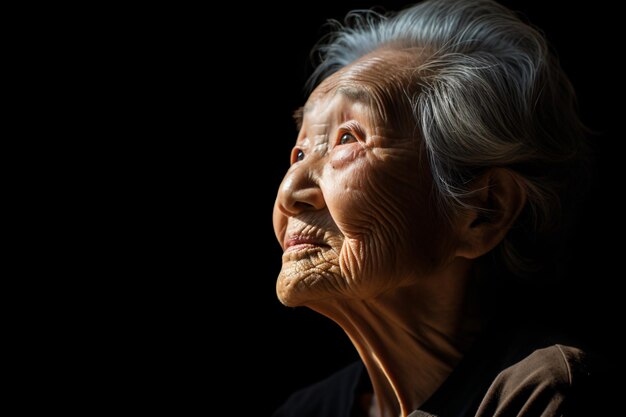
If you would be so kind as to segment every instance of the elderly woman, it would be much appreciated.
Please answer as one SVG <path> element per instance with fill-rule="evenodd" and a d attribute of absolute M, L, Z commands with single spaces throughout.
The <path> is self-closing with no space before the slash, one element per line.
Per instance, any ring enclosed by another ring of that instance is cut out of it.
<path fill-rule="evenodd" d="M 276 289 L 279 298 L 286 306 L 306 306 L 339 323 L 353 343 L 362 361 L 311 387 L 293 395 L 274 415 L 279 416 L 441 416 L 561 416 L 576 408 L 577 388 L 584 386 L 587 375 L 584 352 L 536 331 L 504 328 L 506 310 L 491 301 L 505 288 L 558 275 L 561 250 L 585 173 L 584 133 L 575 111 L 573 89 L 541 36 L 507 9 L 490 0 L 429 0 L 388 17 L 366 12 L 351 13 L 343 26 L 320 48 L 321 62 L 310 79 L 313 90 L 304 107 L 296 112 L 299 134 L 291 155 L 291 165 L 279 189 L 273 216 L 275 231 L 284 252 Z"/>

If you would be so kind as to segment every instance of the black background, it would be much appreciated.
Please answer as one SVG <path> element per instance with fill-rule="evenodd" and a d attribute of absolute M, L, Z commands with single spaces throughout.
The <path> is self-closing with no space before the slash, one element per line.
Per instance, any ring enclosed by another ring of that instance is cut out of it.
<path fill-rule="evenodd" d="M 285 7 L 274 4 L 222 4 L 206 10 L 185 9 L 138 12 L 130 22 L 136 32 L 122 41 L 124 57 L 111 66 L 122 73 L 126 92 L 118 101 L 119 114 L 134 121 L 129 134 L 141 139 L 141 145 L 121 149 L 129 174 L 115 195 L 123 197 L 114 205 L 125 231 L 112 255 L 129 278 L 116 291 L 115 301 L 125 313 L 106 333 L 102 372 L 115 380 L 110 398 L 133 400 L 133 407 L 176 410 L 197 409 L 207 415 L 220 415 L 215 409 L 230 408 L 233 415 L 269 415 L 292 391 L 321 379 L 357 357 L 352 346 L 338 326 L 304 308 L 286 308 L 277 301 L 274 290 L 282 253 L 273 233 L 271 214 L 276 191 L 286 169 L 296 133 L 291 112 L 305 102 L 303 85 L 311 70 L 308 62 L 309 50 L 324 32 L 323 26 L 328 18 L 342 19 L 348 11 L 382 5 L 390 11 L 407 5 L 405 1 L 357 1 L 300 3 Z M 618 282 L 623 274 L 614 271 L 618 260 L 619 236 L 620 208 L 614 201 L 620 169 L 617 136 L 610 130 L 623 97 L 616 92 L 623 76 L 616 62 L 616 12 L 608 1 L 576 6 L 563 2 L 506 0 L 504 4 L 520 12 L 545 32 L 578 92 L 582 119 L 596 134 L 589 136 L 598 158 L 599 177 L 587 205 L 584 223 L 576 236 L 577 265 L 569 287 L 560 292 L 558 304 L 567 307 L 573 316 L 570 325 L 605 353 L 617 331 Z"/>

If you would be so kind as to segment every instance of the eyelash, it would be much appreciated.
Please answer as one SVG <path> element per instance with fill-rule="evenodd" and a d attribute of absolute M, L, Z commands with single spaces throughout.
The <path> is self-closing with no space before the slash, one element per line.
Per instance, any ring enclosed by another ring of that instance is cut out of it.
<path fill-rule="evenodd" d="M 346 123 L 340 127 L 339 137 L 337 142 L 337 146 L 355 142 L 360 142 L 359 138 L 366 138 L 365 133 L 362 128 L 360 124 L 353 120 Z M 348 141 L 343 141 L 347 138 L 345 137 L 349 138 Z"/>

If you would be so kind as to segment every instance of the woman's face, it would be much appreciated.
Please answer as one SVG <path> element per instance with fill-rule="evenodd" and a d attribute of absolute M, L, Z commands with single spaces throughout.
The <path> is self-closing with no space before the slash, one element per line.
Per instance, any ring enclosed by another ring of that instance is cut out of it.
<path fill-rule="evenodd" d="M 385 115 L 382 78 L 404 62 L 403 53 L 386 51 L 371 54 L 327 78 L 311 95 L 304 108 L 300 131 L 291 155 L 291 164 L 278 191 L 273 217 L 275 233 L 284 251 L 281 270 L 277 284 L 277 293 L 283 303 L 294 306 L 327 299 L 373 297 L 387 290 L 412 283 L 416 279 L 425 279 L 448 261 L 450 251 L 446 250 L 449 232 L 435 208 L 429 171 L 415 128 L 394 126 Z"/>

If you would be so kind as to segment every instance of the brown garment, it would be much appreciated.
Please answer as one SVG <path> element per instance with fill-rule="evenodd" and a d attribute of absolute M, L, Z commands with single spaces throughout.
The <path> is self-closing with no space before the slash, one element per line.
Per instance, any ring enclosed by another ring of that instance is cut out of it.
<path fill-rule="evenodd" d="M 491 385 L 480 405 L 476 417 L 525 416 L 557 417 L 565 414 L 574 402 L 576 398 L 568 399 L 576 393 L 575 385 L 584 384 L 589 377 L 589 372 L 585 363 L 585 354 L 579 349 L 559 344 L 537 350 L 524 359 L 500 372 Z"/>

